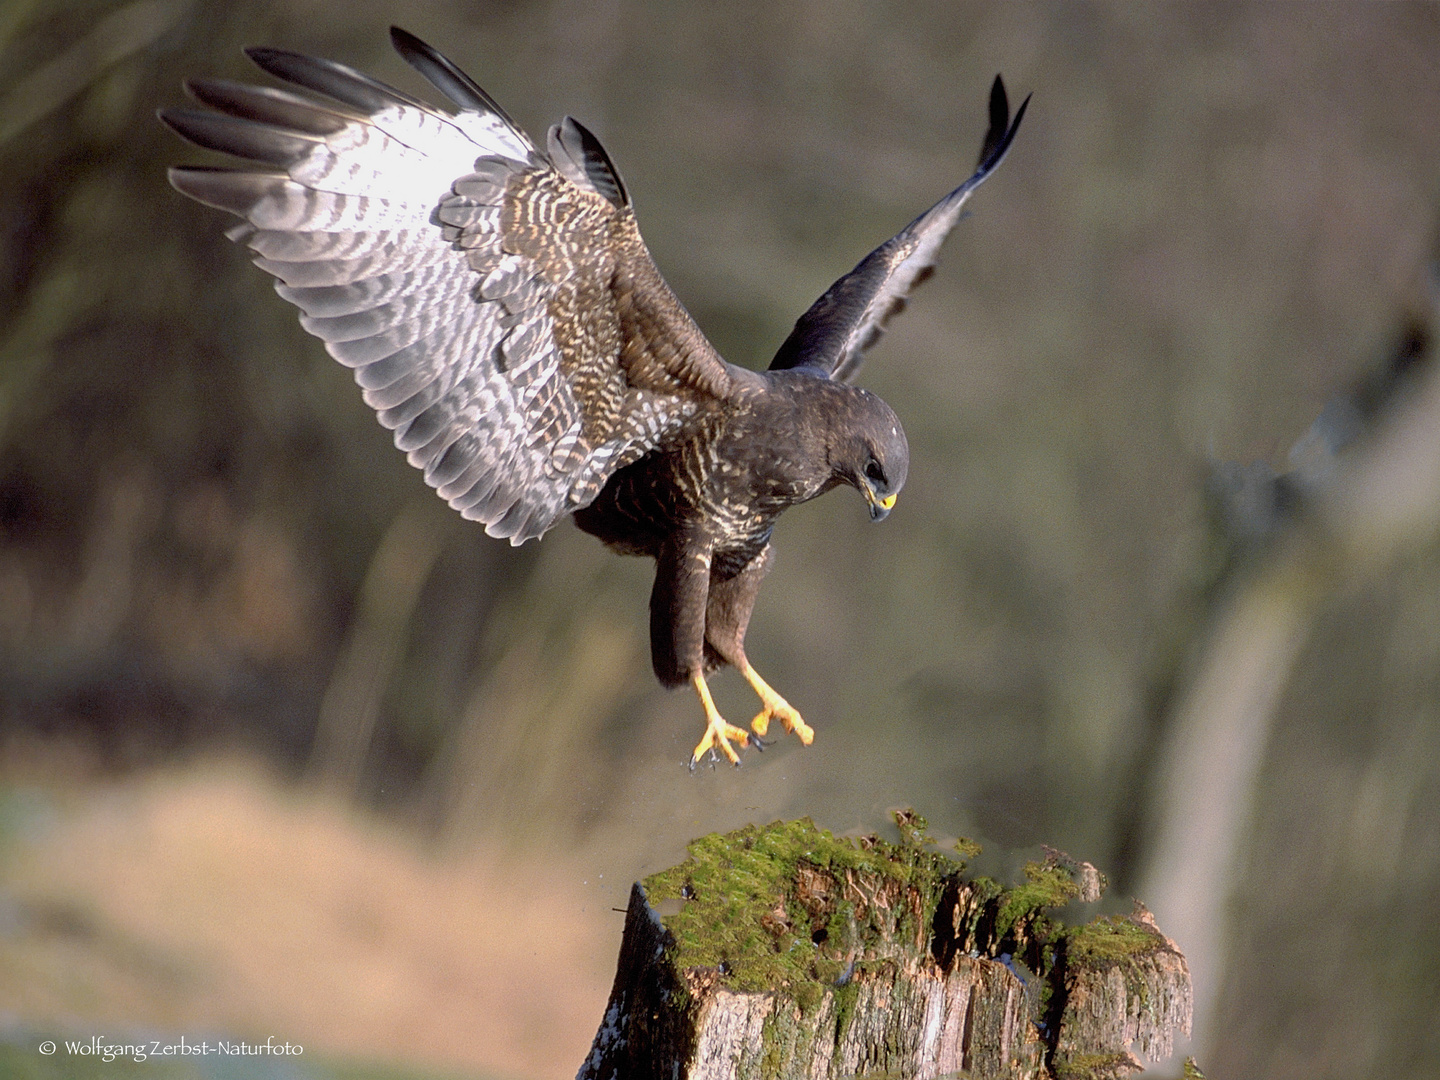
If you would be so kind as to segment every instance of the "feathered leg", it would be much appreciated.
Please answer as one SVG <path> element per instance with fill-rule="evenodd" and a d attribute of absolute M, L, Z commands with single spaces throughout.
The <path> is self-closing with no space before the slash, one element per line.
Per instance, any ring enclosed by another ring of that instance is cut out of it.
<path fill-rule="evenodd" d="M 739 573 L 724 579 L 711 575 L 708 590 L 705 629 L 707 659 L 711 668 L 723 662 L 732 664 L 741 672 L 760 698 L 763 708 L 750 723 L 756 737 L 764 737 L 772 719 L 778 719 L 786 730 L 795 734 L 805 746 L 812 743 L 815 734 L 797 711 L 761 677 L 749 663 L 744 650 L 744 639 L 761 580 L 769 570 L 773 557 L 772 548 L 768 546 Z"/>
<path fill-rule="evenodd" d="M 695 689 L 706 715 L 707 727 L 691 758 L 691 769 L 708 752 L 713 756 L 717 749 L 735 766 L 741 762 L 730 740 L 736 740 L 743 746 L 753 741 L 749 732 L 728 723 L 716 708 L 705 680 L 705 618 L 710 583 L 711 547 L 708 541 L 689 535 L 678 542 L 666 542 L 657 558 L 657 572 L 651 599 L 651 630 L 652 660 L 657 677 L 668 687 L 688 681 Z"/>

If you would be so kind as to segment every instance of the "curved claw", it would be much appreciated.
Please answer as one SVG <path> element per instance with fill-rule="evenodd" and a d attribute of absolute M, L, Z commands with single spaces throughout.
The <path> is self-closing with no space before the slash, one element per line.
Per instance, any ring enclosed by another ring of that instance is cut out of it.
<path fill-rule="evenodd" d="M 753 746 L 757 752 L 763 752 L 765 749 L 773 744 L 775 740 L 768 740 L 762 739 L 759 735 L 752 732 L 747 735 L 748 745 Z"/>
<path fill-rule="evenodd" d="M 712 766 L 718 762 L 717 749 L 735 766 L 740 766 L 740 758 L 731 744 L 732 739 L 743 747 L 749 744 L 750 733 L 727 722 L 717 711 L 702 675 L 697 674 L 691 679 L 707 715 L 707 728 L 692 756 L 692 768 L 708 750 Z"/>
<path fill-rule="evenodd" d="M 703 757 L 704 764 L 712 770 L 716 768 L 721 758 L 712 747 L 709 751 L 702 754 L 697 754 L 690 759 L 687 763 L 687 770 L 693 775 L 696 770 L 696 766 L 700 763 Z M 734 763 L 738 766 L 739 762 Z"/>

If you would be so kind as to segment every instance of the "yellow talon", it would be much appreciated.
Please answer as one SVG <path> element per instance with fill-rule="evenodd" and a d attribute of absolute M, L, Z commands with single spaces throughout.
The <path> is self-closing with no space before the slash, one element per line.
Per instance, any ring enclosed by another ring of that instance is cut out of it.
<path fill-rule="evenodd" d="M 779 719 L 786 731 L 795 733 L 802 743 L 807 746 L 813 742 L 815 732 L 803 720 L 798 712 L 780 695 L 746 662 L 742 668 L 742 673 L 760 698 L 764 707 L 752 720 L 751 726 L 756 735 L 762 737 L 767 733 L 770 719 Z"/>
<path fill-rule="evenodd" d="M 702 674 L 696 674 L 692 681 L 707 716 L 707 730 L 694 751 L 691 764 L 692 769 L 705 753 L 717 747 L 733 765 L 739 766 L 740 759 L 730 744 L 731 739 L 739 741 L 742 746 L 748 743 L 750 737 L 746 731 L 727 722 L 719 713 L 714 703 Z"/>

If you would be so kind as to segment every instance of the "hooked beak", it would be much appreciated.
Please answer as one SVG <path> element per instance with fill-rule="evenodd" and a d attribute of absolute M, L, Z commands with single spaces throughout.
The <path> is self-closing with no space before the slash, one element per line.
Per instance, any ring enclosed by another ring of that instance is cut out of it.
<path fill-rule="evenodd" d="M 892 493 L 883 497 L 878 497 L 871 487 L 867 484 L 862 486 L 865 497 L 869 505 L 870 520 L 877 522 L 883 520 L 889 513 L 897 501 L 897 493 Z"/>

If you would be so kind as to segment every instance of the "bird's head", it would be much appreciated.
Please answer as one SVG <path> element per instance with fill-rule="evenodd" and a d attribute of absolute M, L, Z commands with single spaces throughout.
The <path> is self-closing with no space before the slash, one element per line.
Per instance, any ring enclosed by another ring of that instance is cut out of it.
<path fill-rule="evenodd" d="M 872 521 L 878 521 L 888 516 L 907 477 L 909 460 L 907 440 L 898 418 L 886 403 L 869 391 L 856 389 L 852 400 L 853 410 L 838 445 L 832 449 L 831 465 L 838 480 L 853 485 L 866 499 Z"/>

